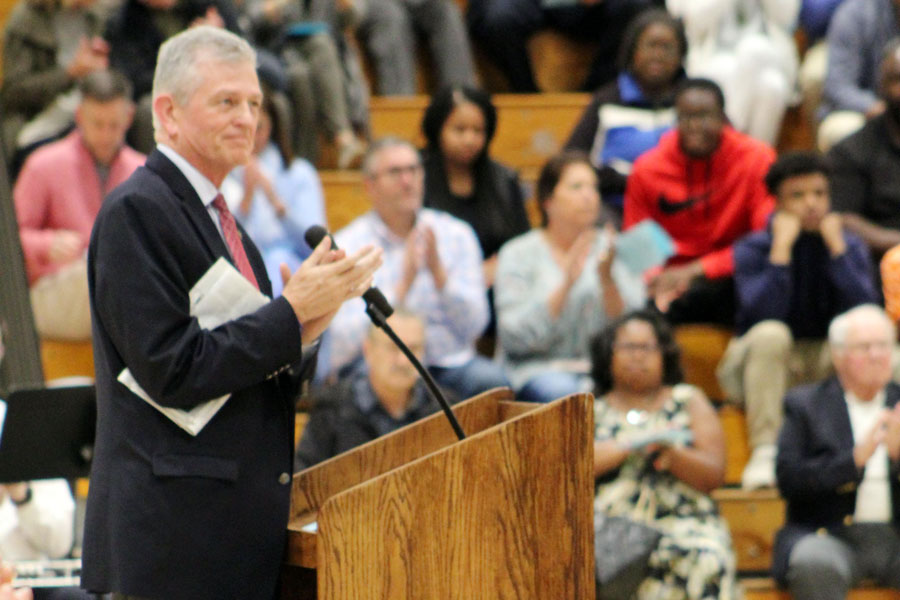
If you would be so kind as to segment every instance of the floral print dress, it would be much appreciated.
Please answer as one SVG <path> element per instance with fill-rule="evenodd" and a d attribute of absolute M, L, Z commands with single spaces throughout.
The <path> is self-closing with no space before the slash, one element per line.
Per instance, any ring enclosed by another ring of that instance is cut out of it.
<path fill-rule="evenodd" d="M 635 452 L 629 456 L 612 479 L 600 478 L 595 490 L 594 509 L 615 516 L 625 516 L 638 519 L 658 529 L 663 534 L 658 547 L 649 557 L 649 576 L 641 584 L 636 595 L 639 600 L 730 600 L 742 597 L 736 578 L 736 564 L 728 527 L 711 498 L 668 473 L 655 471 L 645 456 Z M 595 401 L 595 439 L 614 439 L 628 441 L 664 427 L 690 430 L 690 419 L 687 404 L 695 392 L 690 385 L 681 384 L 674 387 L 671 395 L 659 410 L 652 412 L 631 410 L 625 413 L 609 406 L 603 397 Z"/>

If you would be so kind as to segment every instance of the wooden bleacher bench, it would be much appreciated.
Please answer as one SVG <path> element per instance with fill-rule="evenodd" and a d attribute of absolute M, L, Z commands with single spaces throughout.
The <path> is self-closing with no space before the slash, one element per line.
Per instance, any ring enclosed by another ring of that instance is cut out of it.
<path fill-rule="evenodd" d="M 325 201 L 325 210 L 328 227 L 330 231 L 337 232 L 357 217 L 370 210 L 371 206 L 364 188 L 364 180 L 361 172 L 357 171 L 321 170 L 318 173 L 322 184 Z M 540 221 L 540 214 L 536 203 L 532 197 L 526 201 L 526 211 L 533 226 L 537 226 Z M 533 190 L 535 171 L 529 171 L 527 176 L 523 175 L 519 178 L 526 187 Z"/>
<path fill-rule="evenodd" d="M 726 445 L 726 466 L 725 481 L 726 485 L 740 485 L 743 470 L 747 463 L 750 455 L 749 440 L 746 427 L 746 418 L 743 409 L 737 406 L 725 404 L 718 408 L 718 416 L 723 429 Z"/>
<path fill-rule="evenodd" d="M 682 352 L 682 366 L 684 373 L 685 381 L 700 387 L 712 401 L 721 401 L 726 398 L 718 383 L 715 372 L 718 364 L 729 342 L 733 336 L 733 331 L 729 328 L 720 326 L 701 324 L 678 325 L 675 329 L 675 339 Z"/>
<path fill-rule="evenodd" d="M 40 343 L 40 349 L 45 381 L 51 381 L 56 379 L 81 376 L 94 378 L 94 365 L 92 345 L 90 341 L 80 342 L 71 342 L 42 339 Z"/>
<path fill-rule="evenodd" d="M 713 491 L 712 496 L 718 503 L 720 512 L 729 525 L 736 555 L 738 572 L 753 575 L 741 577 L 745 600 L 790 600 L 791 596 L 787 591 L 780 589 L 772 578 L 759 574 L 767 574 L 770 569 L 775 532 L 785 523 L 785 503 L 776 489 L 768 489 L 747 491 L 733 488 L 723 488 Z M 866 582 L 849 593 L 848 600 L 879 600 L 900 599 L 900 591 L 876 587 L 870 582 Z"/>
<path fill-rule="evenodd" d="M 744 589 L 744 600 L 791 600 L 791 595 L 786 591 L 778 588 L 773 579 L 765 577 L 757 578 L 742 578 L 741 582 Z M 900 591 L 874 587 L 868 584 L 861 587 L 851 590 L 847 596 L 848 600 L 895 600 L 900 598 Z"/>
<path fill-rule="evenodd" d="M 491 148 L 491 156 L 513 168 L 523 172 L 538 170 L 548 158 L 560 150 L 590 99 L 590 95 L 581 93 L 545 93 L 541 94 L 497 94 L 492 98 L 498 113 L 497 129 Z M 421 129 L 422 116 L 430 98 L 425 95 L 403 97 L 373 97 L 371 101 L 371 128 L 374 139 L 389 135 L 406 139 L 421 147 L 425 142 Z"/>
<path fill-rule="evenodd" d="M 759 574 L 767 574 L 771 566 L 774 536 L 785 520 L 785 503 L 776 489 L 769 489 L 748 491 L 730 488 L 722 488 L 713 492 L 712 496 L 718 503 L 720 512 L 729 525 L 736 555 L 738 572 L 752 575 L 741 578 L 745 600 L 790 600 L 791 596 L 787 591 L 780 589 L 772 578 Z M 876 587 L 867 581 L 849 593 L 848 600 L 879 600 L 900 599 L 900 591 Z"/>
<path fill-rule="evenodd" d="M 775 534 L 785 521 L 785 503 L 776 489 L 745 490 L 737 488 L 721 488 L 713 492 L 712 496 L 717 502 L 720 512 L 729 525 L 736 554 L 738 571 L 743 573 L 754 572 L 768 572 L 772 561 L 772 553 Z"/>

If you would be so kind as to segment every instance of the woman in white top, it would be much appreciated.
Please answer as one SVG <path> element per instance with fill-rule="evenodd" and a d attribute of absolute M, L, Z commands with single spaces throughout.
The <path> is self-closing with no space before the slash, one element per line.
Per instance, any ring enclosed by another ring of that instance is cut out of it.
<path fill-rule="evenodd" d="M 495 284 L 499 352 L 518 395 L 522 400 L 545 402 L 576 392 L 590 390 L 588 357 L 590 338 L 611 319 L 620 315 L 625 309 L 640 306 L 644 300 L 643 283 L 614 258 L 612 228 L 597 229 L 600 205 L 596 174 L 585 152 L 568 151 L 551 158 L 543 167 L 537 183 L 537 198 L 542 212 L 543 226 L 510 240 L 500 249 Z"/>

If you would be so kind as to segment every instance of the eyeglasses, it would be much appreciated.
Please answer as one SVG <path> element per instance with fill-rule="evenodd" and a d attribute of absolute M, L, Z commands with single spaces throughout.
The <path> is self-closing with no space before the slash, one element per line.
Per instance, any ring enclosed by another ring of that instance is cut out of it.
<path fill-rule="evenodd" d="M 402 166 L 397 166 L 386 169 L 376 173 L 372 176 L 377 177 L 384 176 L 395 180 L 399 179 L 405 175 L 417 176 L 421 174 L 423 170 L 422 164 L 418 163 L 417 164 Z"/>
<path fill-rule="evenodd" d="M 636 343 L 622 342 L 613 344 L 613 349 L 618 352 L 628 353 L 632 354 L 639 353 L 647 354 L 656 352 L 660 350 L 660 345 L 653 343 Z"/>
<path fill-rule="evenodd" d="M 650 39 L 640 39 L 636 45 L 637 48 L 643 50 L 652 50 L 667 54 L 671 54 L 674 55 L 680 53 L 680 45 L 676 42 L 660 39 L 652 38 Z"/>

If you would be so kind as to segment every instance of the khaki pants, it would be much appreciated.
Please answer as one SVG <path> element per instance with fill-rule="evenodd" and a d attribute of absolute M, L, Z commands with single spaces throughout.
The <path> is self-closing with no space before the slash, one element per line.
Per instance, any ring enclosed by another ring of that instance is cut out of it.
<path fill-rule="evenodd" d="M 782 420 L 782 403 L 785 393 L 790 387 L 823 379 L 831 374 L 832 370 L 827 340 L 794 340 L 788 326 L 777 320 L 766 320 L 755 325 L 742 336 L 731 340 L 717 370 L 719 383 L 729 398 L 743 402 L 746 410 L 748 434 L 751 449 L 759 445 L 776 443 Z"/>
<path fill-rule="evenodd" d="M 828 152 L 832 146 L 839 142 L 843 139 L 859 130 L 867 122 L 864 114 L 852 111 L 835 111 L 828 115 L 819 126 L 817 134 L 817 147 L 823 154 Z"/>
<path fill-rule="evenodd" d="M 30 289 L 31 302 L 37 330 L 41 338 L 71 341 L 83 341 L 91 339 L 91 327 L 86 262 L 86 258 L 81 258 L 53 274 L 40 278 Z"/>

